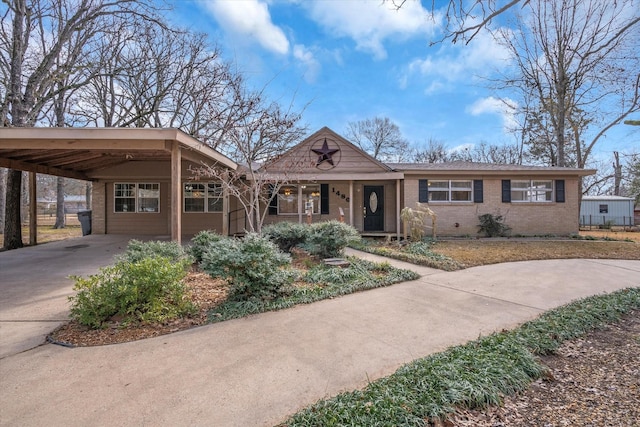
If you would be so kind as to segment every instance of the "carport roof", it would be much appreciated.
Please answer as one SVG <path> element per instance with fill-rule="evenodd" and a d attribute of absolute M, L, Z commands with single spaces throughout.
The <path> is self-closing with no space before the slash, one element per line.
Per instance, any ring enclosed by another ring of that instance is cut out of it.
<path fill-rule="evenodd" d="M 0 128 L 0 167 L 86 180 L 90 180 L 93 172 L 108 167 L 131 161 L 171 160 L 172 145 L 179 144 L 182 158 L 198 163 L 203 162 L 215 162 L 235 171 L 237 164 L 230 159 L 180 130 L 170 128 Z"/>

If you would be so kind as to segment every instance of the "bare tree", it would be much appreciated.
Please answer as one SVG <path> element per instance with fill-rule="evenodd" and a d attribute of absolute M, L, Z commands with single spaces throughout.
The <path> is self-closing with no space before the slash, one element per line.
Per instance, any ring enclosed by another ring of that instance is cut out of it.
<path fill-rule="evenodd" d="M 367 119 L 355 122 L 349 122 L 346 132 L 346 137 L 375 158 L 382 161 L 403 161 L 408 151 L 408 142 L 402 135 L 398 126 L 386 117 L 376 117 L 372 119 Z"/>
<path fill-rule="evenodd" d="M 117 32 L 103 38 L 99 47 L 95 49 L 96 63 L 104 64 L 102 72 L 78 92 L 77 101 L 72 112 L 83 124 L 98 126 L 177 127 L 215 149 L 222 143 L 225 133 L 239 117 L 237 93 L 247 84 L 241 75 L 232 71 L 230 64 L 221 59 L 220 50 L 208 43 L 205 35 L 158 26 L 151 23 L 141 22 L 133 38 L 125 32 Z"/>
<path fill-rule="evenodd" d="M 281 187 L 295 180 L 295 176 L 304 169 L 306 159 L 292 159 L 285 165 L 280 165 L 276 173 L 270 173 L 268 166 L 299 141 L 307 131 L 307 127 L 301 124 L 302 111 L 294 111 L 293 102 L 287 107 L 267 100 L 264 91 L 250 91 L 243 84 L 230 87 L 234 92 L 230 118 L 223 138 L 225 142 L 217 148 L 242 166 L 237 170 L 233 171 L 211 165 L 195 169 L 196 174 L 202 177 L 213 178 L 220 182 L 226 193 L 235 197 L 243 208 L 247 221 L 248 231 L 261 233 L 271 200 L 276 197 Z"/>
<path fill-rule="evenodd" d="M 444 19 L 445 23 L 444 34 L 441 40 L 432 43 L 432 44 L 441 42 L 445 40 L 451 40 L 452 44 L 461 41 L 468 44 L 481 30 L 489 27 L 494 19 L 513 9 L 518 5 L 523 9 L 529 4 L 530 0 L 511 0 L 507 1 L 489 0 L 449 0 L 444 7 Z M 408 0 L 381 0 L 385 3 L 390 3 L 393 9 L 399 10 Z M 436 15 L 441 13 L 442 9 L 436 11 L 436 2 L 432 0 L 431 7 L 432 16 L 435 20 Z M 439 2 L 437 6 L 442 6 Z"/>
<path fill-rule="evenodd" d="M 443 142 L 430 137 L 425 146 L 415 149 L 412 154 L 412 161 L 419 163 L 443 163 L 451 160 L 450 151 Z"/>
<path fill-rule="evenodd" d="M 79 65 L 91 40 L 111 29 L 107 24 L 105 17 L 119 17 L 126 20 L 129 16 L 140 15 L 151 16 L 151 2 L 130 0 L 9 0 L 0 4 L 0 71 L 3 76 L 0 105 L 0 119 L 4 126 L 22 127 L 34 125 L 45 107 L 57 92 L 55 86 L 61 77 L 73 72 Z M 7 177 L 6 196 L 4 249 L 13 249 L 23 246 L 20 222 L 20 200 L 22 192 L 22 172 L 10 170 Z"/>
<path fill-rule="evenodd" d="M 489 144 L 485 142 L 482 142 L 472 148 L 471 153 L 471 159 L 475 162 L 501 164 L 512 164 L 517 165 L 522 164 L 522 159 L 519 144 L 504 144 L 500 145 L 494 144 Z"/>
<path fill-rule="evenodd" d="M 531 0 L 526 3 L 532 12 L 519 18 L 516 31 L 500 31 L 500 38 L 510 50 L 516 65 L 512 76 L 504 76 L 502 88 L 518 88 L 523 97 L 533 96 L 536 101 L 520 112 L 528 117 L 528 141 L 532 154 L 548 158 L 550 164 L 583 168 L 587 165 L 593 149 L 606 132 L 640 109 L 640 59 L 634 51 L 640 41 L 637 30 L 640 22 L 640 13 L 630 0 L 615 2 L 604 0 L 564 0 L 553 2 L 542 0 Z"/>
<path fill-rule="evenodd" d="M 640 203 L 640 153 L 637 152 L 626 155 L 626 160 L 623 171 L 623 194 L 626 196 L 635 198 L 636 203 Z"/>

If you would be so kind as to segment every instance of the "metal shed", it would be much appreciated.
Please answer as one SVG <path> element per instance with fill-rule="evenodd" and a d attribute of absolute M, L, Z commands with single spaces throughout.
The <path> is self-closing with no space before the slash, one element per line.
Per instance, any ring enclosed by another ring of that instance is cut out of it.
<path fill-rule="evenodd" d="M 620 196 L 583 196 L 580 209 L 580 226 L 634 226 L 634 199 Z"/>

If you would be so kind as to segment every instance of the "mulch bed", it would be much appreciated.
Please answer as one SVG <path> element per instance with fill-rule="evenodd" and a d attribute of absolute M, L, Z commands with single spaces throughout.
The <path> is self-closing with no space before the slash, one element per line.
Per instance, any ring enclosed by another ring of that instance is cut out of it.
<path fill-rule="evenodd" d="M 555 354 L 542 358 L 543 363 L 550 369 L 546 377 L 533 383 L 530 388 L 518 396 L 506 398 L 502 407 L 491 407 L 481 411 L 460 411 L 441 425 L 452 427 L 465 427 L 469 426 L 486 427 L 520 426 L 525 427 L 578 426 L 640 426 L 640 311 L 636 311 L 619 323 L 564 344 Z"/>
<path fill-rule="evenodd" d="M 189 289 L 190 297 L 199 309 L 194 316 L 178 319 L 162 324 L 153 323 L 129 324 L 125 328 L 118 319 L 113 319 L 104 329 L 94 330 L 79 324 L 75 321 L 71 321 L 55 330 L 49 335 L 48 340 L 57 344 L 75 347 L 80 346 L 95 346 L 120 343 L 138 340 L 171 333 L 206 324 L 209 311 L 226 299 L 228 291 L 228 285 L 226 281 L 219 279 L 213 279 L 205 273 L 195 271 L 189 273 L 185 279 L 185 283 Z"/>

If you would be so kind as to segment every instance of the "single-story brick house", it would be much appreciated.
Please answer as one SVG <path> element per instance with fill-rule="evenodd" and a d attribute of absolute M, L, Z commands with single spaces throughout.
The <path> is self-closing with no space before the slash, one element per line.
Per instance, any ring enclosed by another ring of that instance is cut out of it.
<path fill-rule="evenodd" d="M 312 221 L 338 218 L 341 209 L 347 222 L 366 235 L 402 235 L 400 212 L 405 207 L 416 207 L 416 202 L 427 203 L 437 215 L 438 235 L 477 235 L 479 221 L 478 216 L 487 213 L 503 215 L 513 234 L 532 235 L 556 234 L 565 235 L 578 232 L 579 196 L 578 178 L 596 171 L 571 168 L 489 164 L 469 162 L 426 163 L 381 163 L 339 135 L 325 127 L 307 138 L 276 161 L 264 167 L 269 173 L 285 172 L 291 163 L 307 165 L 298 171 L 287 171 L 296 181 L 280 189 L 280 195 L 272 205 L 267 222 L 286 220 L 304 221 L 306 207 L 312 207 Z M 305 162 L 290 161 L 291 157 L 309 160 Z"/>
<path fill-rule="evenodd" d="M 595 171 L 570 168 L 504 165 L 461 162 L 436 164 L 384 163 L 373 158 L 338 134 L 325 127 L 310 136 L 277 159 L 261 167 L 258 172 L 287 179 L 270 202 L 265 223 L 283 221 L 314 222 L 341 218 L 365 235 L 397 236 L 403 235 L 400 213 L 404 207 L 415 207 L 416 202 L 427 203 L 437 215 L 438 235 L 477 235 L 478 216 L 487 213 L 502 215 L 514 234 L 529 235 L 555 234 L 564 235 L 578 232 L 579 204 L 579 178 Z M 224 234 L 241 234 L 244 223 L 237 215 L 244 215 L 238 202 L 223 189 L 219 182 L 194 181 L 191 168 L 204 164 L 237 170 L 239 165 L 177 129 L 79 128 L 2 128 L 0 132 L 0 167 L 93 180 L 93 233 L 170 235 L 175 241 L 204 229 L 212 229 Z"/>

